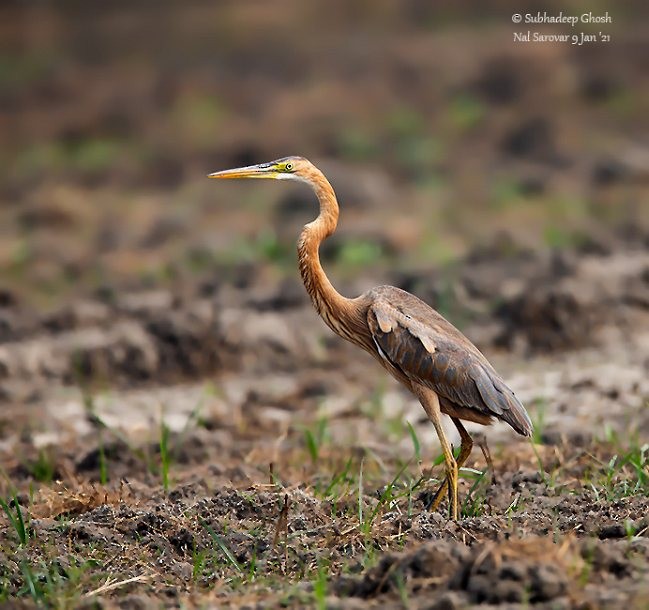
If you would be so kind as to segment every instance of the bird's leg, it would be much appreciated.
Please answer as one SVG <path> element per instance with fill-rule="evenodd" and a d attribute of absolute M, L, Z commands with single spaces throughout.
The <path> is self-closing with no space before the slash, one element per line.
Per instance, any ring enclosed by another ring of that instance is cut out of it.
<path fill-rule="evenodd" d="M 438 396 L 435 392 L 422 386 L 415 386 L 413 383 L 413 391 L 420 401 L 429 418 L 435 427 L 441 446 L 445 461 L 446 469 L 446 475 L 450 492 L 450 518 L 457 521 L 459 515 L 458 510 L 458 465 L 455 459 L 450 445 L 446 437 L 441 420 L 441 410 Z"/>
<path fill-rule="evenodd" d="M 461 437 L 461 442 L 460 453 L 456 461 L 458 470 L 462 467 L 470 455 L 473 447 L 473 440 L 459 419 L 455 417 L 450 417 L 455 425 Z M 439 487 L 427 507 L 430 510 L 436 510 L 445 496 L 451 485 L 451 481 L 447 478 Z"/>
<path fill-rule="evenodd" d="M 496 473 L 493 463 L 488 445 L 485 437 L 482 434 L 482 438 L 477 441 L 479 446 L 482 451 L 484 457 L 487 464 L 487 467 L 490 471 L 492 476 L 491 479 L 492 479 L 491 483 L 495 485 L 497 484 Z"/>

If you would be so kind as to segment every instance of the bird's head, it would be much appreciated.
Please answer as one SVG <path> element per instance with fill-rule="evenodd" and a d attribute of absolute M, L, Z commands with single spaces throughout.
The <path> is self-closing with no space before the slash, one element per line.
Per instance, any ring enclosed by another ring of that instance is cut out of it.
<path fill-rule="evenodd" d="M 289 156 L 274 161 L 211 173 L 208 177 L 218 179 L 243 179 L 247 178 L 262 179 L 287 179 L 307 181 L 310 171 L 313 166 L 307 159 L 297 156 Z"/>

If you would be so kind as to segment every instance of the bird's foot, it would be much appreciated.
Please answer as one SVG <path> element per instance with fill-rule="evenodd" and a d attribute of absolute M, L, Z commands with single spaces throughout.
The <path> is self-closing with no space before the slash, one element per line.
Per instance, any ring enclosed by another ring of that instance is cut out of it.
<path fill-rule="evenodd" d="M 429 511 L 433 511 L 437 510 L 448 493 L 449 495 L 449 518 L 455 520 L 459 520 L 458 489 L 458 471 L 457 464 L 453 464 L 447 473 L 445 478 L 437 489 L 434 494 L 426 492 L 422 499 L 425 501 L 425 509 Z"/>

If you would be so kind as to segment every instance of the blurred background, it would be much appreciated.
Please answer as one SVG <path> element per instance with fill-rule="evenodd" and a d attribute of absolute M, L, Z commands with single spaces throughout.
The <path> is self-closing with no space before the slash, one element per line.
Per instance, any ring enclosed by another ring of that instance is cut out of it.
<path fill-rule="evenodd" d="M 40 311 L 50 309 L 76 296 L 210 277 L 240 276 L 244 264 L 273 279 L 295 276 L 294 236 L 317 211 L 310 194 L 282 183 L 217 184 L 204 179 L 210 171 L 299 153 L 323 167 L 336 188 L 343 210 L 339 232 L 323 251 L 332 274 L 342 283 L 361 274 L 370 284 L 385 271 L 437 268 L 475 251 L 515 252 L 604 245 L 612 235 L 632 237 L 649 223 L 649 26 L 645 2 L 596 2 L 587 8 L 595 15 L 610 14 L 613 24 L 544 25 L 512 24 L 519 3 L 344 1 L 191 1 L 181 2 L 3 2 L 0 11 L 0 300 Z M 586 44 L 514 42 L 513 33 L 528 31 L 611 36 Z M 524 10 L 582 15 L 582 2 L 531 3 Z"/>

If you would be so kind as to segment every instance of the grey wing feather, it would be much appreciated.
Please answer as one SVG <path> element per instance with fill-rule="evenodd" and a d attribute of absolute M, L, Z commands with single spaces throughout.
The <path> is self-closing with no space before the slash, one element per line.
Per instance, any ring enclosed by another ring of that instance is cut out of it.
<path fill-rule="evenodd" d="M 525 409 L 484 357 L 470 341 L 433 309 L 412 295 L 391 287 L 398 299 L 409 301 L 402 306 L 396 305 L 376 294 L 368 311 L 368 323 L 374 342 L 382 356 L 411 381 L 425 385 L 453 403 L 505 421 L 519 433 L 527 436 L 531 434 L 532 426 Z"/>

